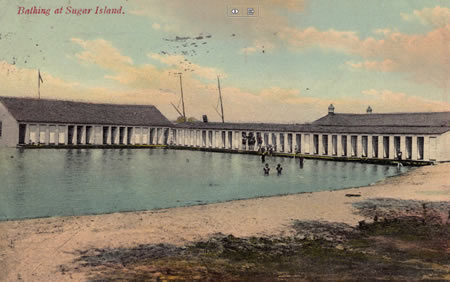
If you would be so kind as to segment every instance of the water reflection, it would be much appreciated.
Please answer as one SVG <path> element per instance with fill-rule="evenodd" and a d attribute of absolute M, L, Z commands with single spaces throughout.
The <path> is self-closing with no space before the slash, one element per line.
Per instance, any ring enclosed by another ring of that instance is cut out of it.
<path fill-rule="evenodd" d="M 268 178 L 263 176 L 260 156 L 188 151 L 160 150 L 104 149 L 32 150 L 0 149 L 0 220 L 33 217 L 105 213 L 128 210 L 144 210 L 202 203 L 207 203 L 262 196 L 336 189 L 366 185 L 398 173 L 395 167 L 306 159 L 302 161 L 298 158 L 293 159 L 287 158 L 267 157 L 266 161 L 272 169 Z M 279 162 L 283 168 L 283 174 L 278 177 L 275 168 Z"/>

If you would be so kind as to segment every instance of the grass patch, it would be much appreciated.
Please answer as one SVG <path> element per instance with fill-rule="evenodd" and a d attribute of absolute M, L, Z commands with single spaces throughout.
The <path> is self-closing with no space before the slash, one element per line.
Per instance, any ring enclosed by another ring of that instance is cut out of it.
<path fill-rule="evenodd" d="M 448 247 L 450 226 L 446 224 L 440 225 L 423 224 L 419 217 L 398 219 L 388 222 L 377 222 L 363 225 L 361 229 L 354 228 L 345 225 L 322 222 L 294 222 L 293 227 L 298 233 L 289 237 L 258 237 L 242 238 L 229 235 L 218 234 L 205 241 L 201 241 L 182 247 L 167 245 L 142 245 L 134 248 L 102 249 L 80 251 L 80 257 L 75 263 L 77 271 L 88 271 L 91 281 L 118 280 L 125 281 L 168 280 L 243 281 L 304 280 L 363 280 L 372 279 L 395 280 L 415 280 L 428 278 L 445 279 L 450 271 Z M 65 265 L 62 269 L 71 269 Z"/>

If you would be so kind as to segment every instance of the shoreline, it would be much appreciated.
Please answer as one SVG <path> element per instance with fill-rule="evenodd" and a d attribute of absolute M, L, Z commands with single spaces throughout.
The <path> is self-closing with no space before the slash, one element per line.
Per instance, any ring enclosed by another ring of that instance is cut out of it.
<path fill-rule="evenodd" d="M 291 225 L 293 221 L 308 221 L 313 220 L 348 224 L 355 227 L 360 220 L 368 220 L 363 215 L 355 213 L 354 204 L 368 199 L 381 198 L 404 199 L 431 202 L 444 201 L 450 198 L 450 182 L 447 178 L 450 170 L 450 162 L 436 165 L 416 168 L 397 176 L 387 178 L 372 185 L 328 191 L 324 191 L 236 200 L 226 202 L 144 211 L 135 211 L 95 215 L 39 218 L 0 222 L 0 267 L 5 271 L 0 274 L 0 281 L 9 280 L 58 281 L 71 279 L 78 281 L 87 279 L 84 272 L 74 272 L 64 276 L 58 268 L 62 265 L 70 265 L 76 257 L 75 251 L 97 248 L 133 247 L 142 244 L 167 244 L 180 245 L 208 238 L 218 233 L 229 234 L 240 237 L 261 236 L 285 236 L 294 232 Z M 345 194 L 359 194 L 360 196 L 350 197 Z"/>

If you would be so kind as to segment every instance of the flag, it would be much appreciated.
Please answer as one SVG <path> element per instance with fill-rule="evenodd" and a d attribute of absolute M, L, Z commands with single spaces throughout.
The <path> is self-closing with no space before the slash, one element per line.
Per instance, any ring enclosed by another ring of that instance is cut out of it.
<path fill-rule="evenodd" d="M 40 83 L 43 83 L 44 82 L 41 76 L 40 71 L 39 69 L 38 74 L 38 79 Z"/>

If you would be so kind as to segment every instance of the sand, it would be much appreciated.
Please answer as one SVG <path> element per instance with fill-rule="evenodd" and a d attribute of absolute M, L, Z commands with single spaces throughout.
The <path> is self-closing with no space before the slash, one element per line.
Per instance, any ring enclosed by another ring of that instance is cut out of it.
<path fill-rule="evenodd" d="M 142 244 L 166 243 L 180 245 L 206 238 L 216 233 L 232 234 L 236 236 L 270 236 L 289 235 L 292 231 L 291 225 L 294 220 L 317 220 L 355 225 L 364 218 L 356 213 L 353 203 L 375 198 L 390 198 L 410 200 L 437 201 L 450 201 L 450 163 L 417 168 L 403 175 L 387 179 L 371 186 L 348 189 L 244 200 L 198 206 L 176 208 L 153 211 L 121 213 L 87 216 L 60 217 L 4 222 L 0 222 L 0 281 L 66 281 L 70 280 L 81 281 L 86 280 L 86 273 L 79 271 L 65 273 L 61 272 L 61 265 L 72 265 L 72 261 L 77 258 L 77 251 L 93 248 L 122 247 L 130 247 Z M 346 194 L 360 194 L 360 197 L 347 197 Z"/>

